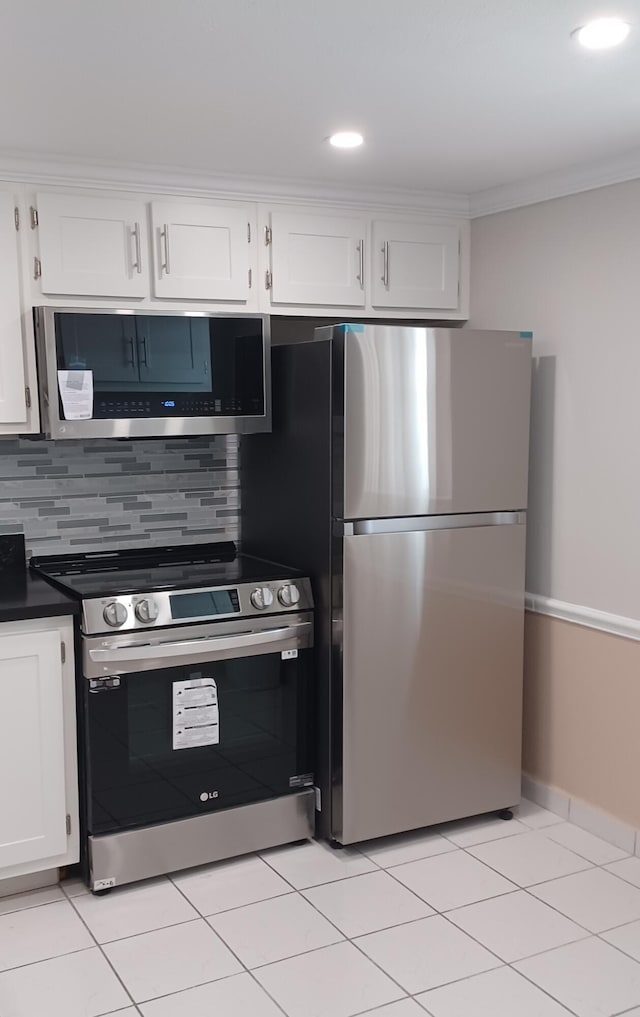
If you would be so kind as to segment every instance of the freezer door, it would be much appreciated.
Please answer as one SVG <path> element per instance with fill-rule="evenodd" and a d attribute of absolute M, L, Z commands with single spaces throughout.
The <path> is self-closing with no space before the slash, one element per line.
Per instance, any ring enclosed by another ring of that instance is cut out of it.
<path fill-rule="evenodd" d="M 342 760 L 335 764 L 333 796 L 334 837 L 343 843 L 352 843 L 516 805 L 520 796 L 521 764 L 525 524 L 470 526 L 458 528 L 356 535 L 343 538 L 344 590 L 341 644 L 334 657 L 342 660 Z"/>
<path fill-rule="evenodd" d="M 344 357 L 338 359 L 345 372 L 334 391 L 344 397 L 344 456 L 333 455 L 336 466 L 334 516 L 349 519 L 441 513 L 463 513 L 526 508 L 527 496 L 530 380 L 530 340 L 522 339 L 518 333 L 376 325 L 344 326 Z M 341 428 L 333 424 L 337 446 L 341 441 Z"/>

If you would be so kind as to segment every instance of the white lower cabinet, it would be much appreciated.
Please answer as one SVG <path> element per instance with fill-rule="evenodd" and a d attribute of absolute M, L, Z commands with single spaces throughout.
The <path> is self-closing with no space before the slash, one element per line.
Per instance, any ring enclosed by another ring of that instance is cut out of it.
<path fill-rule="evenodd" d="M 16 877 L 77 862 L 79 855 L 78 789 L 73 634 L 72 618 L 0 623 L 0 879 Z"/>

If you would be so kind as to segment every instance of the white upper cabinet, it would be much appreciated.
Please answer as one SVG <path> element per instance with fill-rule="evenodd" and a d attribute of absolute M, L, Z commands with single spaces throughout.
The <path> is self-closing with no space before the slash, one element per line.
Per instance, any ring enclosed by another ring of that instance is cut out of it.
<path fill-rule="evenodd" d="M 0 627 L 0 770 L 2 775 L 0 834 L 0 877 L 8 876 L 77 861 L 77 783 L 73 659 L 73 631 L 70 621 L 6 624 Z M 62 646 L 66 642 L 67 661 L 63 664 Z"/>
<path fill-rule="evenodd" d="M 0 276 L 0 432 L 26 430 L 28 415 L 26 395 L 19 275 L 19 263 L 14 200 L 10 192 L 0 192 L 0 262 L 2 269 Z"/>
<path fill-rule="evenodd" d="M 270 289 L 270 305 L 311 305 L 319 307 L 365 307 L 365 242 L 368 222 L 365 217 L 316 213 L 310 214 L 302 209 L 298 212 L 271 212 L 267 235 L 270 252 L 270 265 L 266 281 Z"/>
<path fill-rule="evenodd" d="M 46 294 L 143 298 L 148 294 L 149 285 L 148 246 L 146 224 L 146 207 L 144 203 L 108 197 L 89 197 L 40 192 L 37 197 L 39 252 L 42 291 Z"/>
<path fill-rule="evenodd" d="M 154 295 L 160 298 L 197 300 L 247 304 L 252 294 L 253 279 L 252 254 L 255 229 L 255 205 L 225 205 L 151 202 L 154 272 Z"/>
<path fill-rule="evenodd" d="M 147 193 L 137 200 L 134 193 L 93 192 L 28 194 L 38 213 L 38 225 L 22 238 L 30 256 L 24 261 L 28 303 L 80 304 L 97 307 L 117 302 L 123 307 L 194 309 L 211 312 L 327 316 L 337 319 L 375 318 L 464 320 L 469 314 L 469 224 L 465 220 L 403 210 L 396 213 L 356 207 L 233 200 Z M 0 434 L 5 413 L 0 405 Z"/>
<path fill-rule="evenodd" d="M 460 229 L 458 225 L 441 225 L 403 221 L 373 220 L 372 228 L 371 277 L 371 303 L 373 307 L 430 310 L 459 308 L 460 254 Z"/>
<path fill-rule="evenodd" d="M 166 317 L 162 315 L 154 315 L 139 321 L 137 327 L 137 350 L 139 377 L 147 391 L 162 390 L 197 392 L 211 392 L 211 381 L 212 369 L 208 319 L 189 315 Z"/>

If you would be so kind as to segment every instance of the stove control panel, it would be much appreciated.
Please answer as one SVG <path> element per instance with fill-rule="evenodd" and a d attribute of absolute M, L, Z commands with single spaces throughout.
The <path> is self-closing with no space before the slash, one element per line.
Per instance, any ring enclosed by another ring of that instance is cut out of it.
<path fill-rule="evenodd" d="M 314 608 L 310 582 L 307 578 L 297 578 L 294 582 L 287 579 L 273 579 L 260 584 L 246 583 L 231 587 L 225 586 L 150 590 L 107 597 L 82 600 L 82 631 L 87 635 L 118 629 L 122 631 L 138 630 L 199 622 L 237 619 L 264 614 L 280 614 Z"/>

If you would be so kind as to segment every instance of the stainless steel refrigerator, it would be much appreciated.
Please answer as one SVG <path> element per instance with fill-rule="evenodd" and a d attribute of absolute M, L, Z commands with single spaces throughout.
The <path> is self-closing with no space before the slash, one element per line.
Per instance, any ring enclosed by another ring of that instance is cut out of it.
<path fill-rule="evenodd" d="M 317 613 L 317 770 L 319 834 L 347 844 L 509 807 L 520 799 L 525 546 L 530 398 L 530 340 L 513 332 L 350 324 L 316 330 L 315 340 L 273 348 L 273 433 L 242 438 L 242 538 L 245 549 L 300 568 L 312 576 Z"/>

